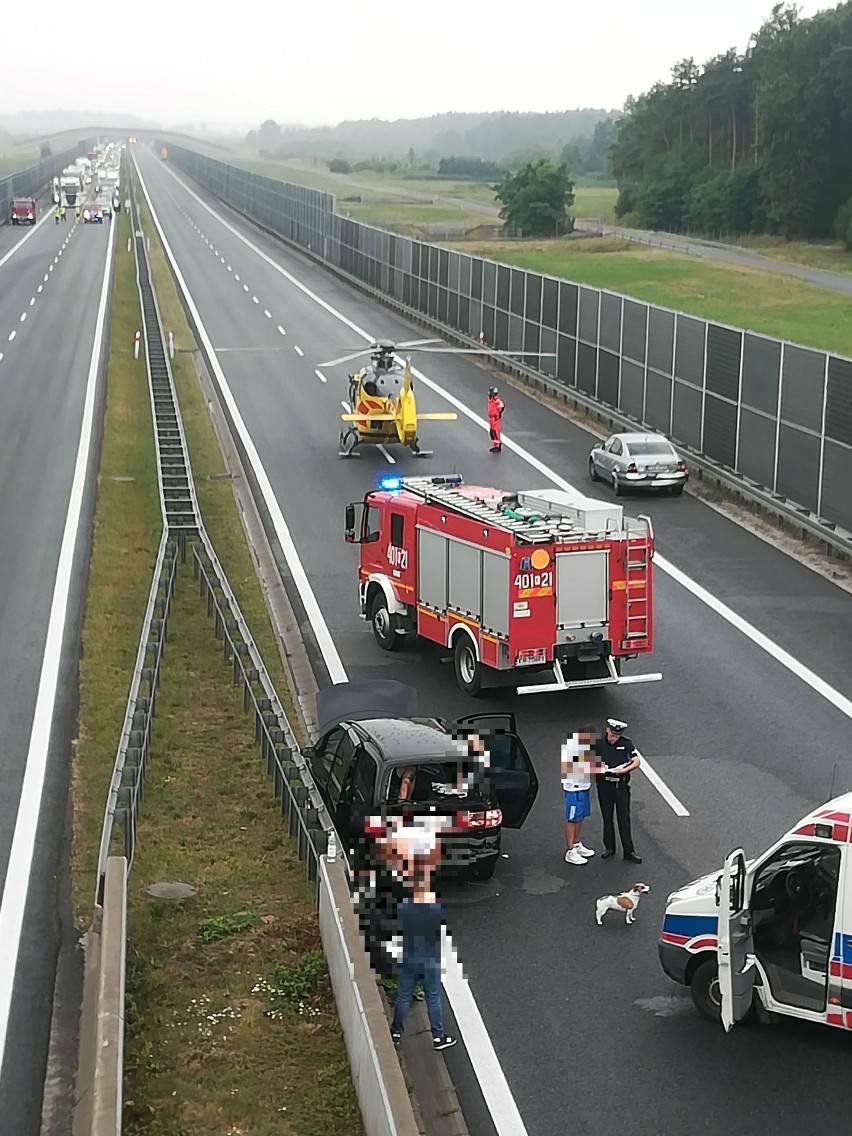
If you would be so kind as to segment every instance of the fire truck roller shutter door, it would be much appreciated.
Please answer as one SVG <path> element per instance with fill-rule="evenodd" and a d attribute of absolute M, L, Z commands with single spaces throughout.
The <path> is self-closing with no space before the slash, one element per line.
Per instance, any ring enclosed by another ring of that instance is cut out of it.
<path fill-rule="evenodd" d="M 510 558 L 502 554 L 483 549 L 482 560 L 482 614 L 481 621 L 483 630 L 502 636 L 509 636 L 509 596 Z"/>
<path fill-rule="evenodd" d="M 481 620 L 482 612 L 482 549 L 456 540 L 449 540 L 449 588 L 448 605 L 450 609 L 477 621 Z"/>
<path fill-rule="evenodd" d="M 448 590 L 448 540 L 444 535 L 419 527 L 418 532 L 417 583 L 419 603 L 442 612 L 446 611 Z"/>
<path fill-rule="evenodd" d="M 559 629 L 588 628 L 592 630 L 606 631 L 608 618 L 609 577 L 608 550 L 561 553 L 556 556 L 557 625 Z"/>

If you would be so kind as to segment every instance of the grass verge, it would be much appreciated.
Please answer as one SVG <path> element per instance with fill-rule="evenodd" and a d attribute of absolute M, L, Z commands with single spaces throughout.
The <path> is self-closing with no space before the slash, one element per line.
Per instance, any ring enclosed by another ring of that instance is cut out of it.
<path fill-rule="evenodd" d="M 37 165 L 40 159 L 37 151 L 24 151 L 0 155 L 0 178 L 6 177 Z"/>
<path fill-rule="evenodd" d="M 133 254 L 125 250 L 131 230 L 127 215 L 119 215 L 115 261 L 107 381 L 107 398 L 79 676 L 80 691 L 79 722 L 74 769 L 74 824 L 73 869 L 75 915 L 81 924 L 90 919 L 95 883 L 95 871 L 103 811 L 138 645 L 138 641 L 162 528 L 154 457 L 150 405 L 144 359 L 134 360 L 132 347 L 135 331 L 141 326 Z"/>
<path fill-rule="evenodd" d="M 557 241 L 466 243 L 460 247 L 466 252 L 640 298 L 647 302 L 825 350 L 852 356 L 852 326 L 848 320 L 849 297 L 773 271 L 700 260 L 694 256 L 649 248 L 615 238 L 594 238 Z"/>
<path fill-rule="evenodd" d="M 127 1136 L 274 1136 L 360 1136 L 362 1129 L 321 946 L 312 893 L 283 823 L 255 748 L 251 719 L 242 713 L 242 692 L 233 688 L 188 564 L 179 572 L 171 615 L 145 797 L 129 897 L 124 1131 Z M 142 225 L 151 240 L 151 271 L 164 323 L 180 347 L 173 367 L 204 522 L 281 698 L 287 703 L 288 694 L 275 638 L 236 507 L 224 463 L 189 351 L 195 346 L 149 214 L 143 208 Z M 171 901 L 148 898 L 146 885 L 163 880 L 185 880 L 199 889 L 191 899 Z"/>

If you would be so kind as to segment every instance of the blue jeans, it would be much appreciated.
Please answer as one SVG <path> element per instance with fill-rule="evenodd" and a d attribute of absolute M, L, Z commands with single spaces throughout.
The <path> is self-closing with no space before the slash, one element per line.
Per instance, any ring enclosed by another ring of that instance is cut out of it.
<path fill-rule="evenodd" d="M 441 963 L 439 958 L 424 958 L 422 959 L 403 960 L 398 969 L 398 989 L 391 1028 L 394 1033 L 402 1033 L 417 981 L 422 980 L 427 1010 L 433 1038 L 442 1039 L 444 1035 L 442 1015 L 441 992 Z"/>

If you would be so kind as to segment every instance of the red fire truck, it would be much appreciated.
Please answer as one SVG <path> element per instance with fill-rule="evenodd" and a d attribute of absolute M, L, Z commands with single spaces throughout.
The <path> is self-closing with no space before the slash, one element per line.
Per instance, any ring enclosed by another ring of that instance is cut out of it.
<path fill-rule="evenodd" d="M 553 679 L 516 687 L 519 694 L 661 680 L 660 673 L 623 676 L 622 661 L 649 653 L 653 647 L 652 559 L 653 533 L 650 517 L 626 518 L 621 507 L 552 489 L 510 492 L 464 485 L 461 475 L 435 477 L 389 477 L 346 510 L 345 541 L 360 545 L 359 587 L 361 616 L 370 621 L 378 644 L 389 652 L 400 648 L 409 634 L 429 640 L 450 651 L 461 690 L 475 697 L 482 691 L 486 672 L 501 672 L 515 683 L 519 672 Z"/>

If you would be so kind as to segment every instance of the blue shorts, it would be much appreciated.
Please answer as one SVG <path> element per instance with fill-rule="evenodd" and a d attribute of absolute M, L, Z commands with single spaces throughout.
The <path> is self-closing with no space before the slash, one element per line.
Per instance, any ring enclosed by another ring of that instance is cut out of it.
<path fill-rule="evenodd" d="M 591 811 L 590 800 L 590 790 L 571 791 L 563 790 L 565 807 L 565 821 L 571 823 L 578 823 L 589 817 Z"/>

